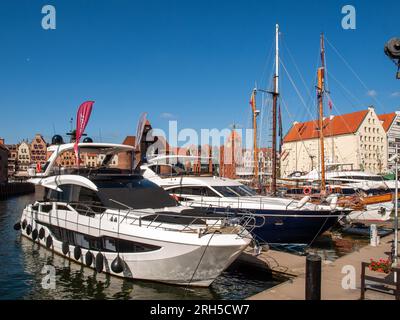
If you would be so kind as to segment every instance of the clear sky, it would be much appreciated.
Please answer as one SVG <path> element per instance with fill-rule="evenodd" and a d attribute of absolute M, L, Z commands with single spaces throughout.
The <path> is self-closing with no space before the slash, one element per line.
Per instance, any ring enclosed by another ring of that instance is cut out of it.
<path fill-rule="evenodd" d="M 400 105 L 400 81 L 395 79 L 395 66 L 383 53 L 384 43 L 392 37 L 400 35 L 399 23 L 400 1 L 291 1 L 287 0 L 271 1 L 208 1 L 182 0 L 110 1 L 2 0 L 0 4 L 0 102 L 1 113 L 0 137 L 4 137 L 7 143 L 14 143 L 40 132 L 48 139 L 56 132 L 63 134 L 70 129 L 69 119 L 74 116 L 80 103 L 88 99 L 96 101 L 87 132 L 97 140 L 101 133 L 102 141 L 121 142 L 126 135 L 134 133 L 140 112 L 147 111 L 154 127 L 166 128 L 169 119 L 178 119 L 178 128 L 226 128 L 234 122 L 244 127 L 248 126 L 250 113 L 249 98 L 255 83 L 266 89 L 270 81 L 273 60 L 271 54 L 276 22 L 281 25 L 282 59 L 305 102 L 313 113 L 314 83 L 319 47 L 319 36 L 321 31 L 352 68 L 352 72 L 328 43 L 326 50 L 328 70 L 338 81 L 328 78 L 332 99 L 337 108 L 334 112 L 351 112 L 375 104 L 378 113 L 395 111 Z M 289 113 L 282 106 L 285 131 L 293 120 L 305 120 L 311 117 L 282 69 L 281 85 L 283 98 Z M 344 30 L 341 25 L 341 7 L 350 3 L 356 7 L 356 30 Z M 56 7 L 56 30 L 45 30 L 41 28 L 42 8 L 46 3 Z M 312 98 L 308 97 L 306 89 L 311 90 Z"/>

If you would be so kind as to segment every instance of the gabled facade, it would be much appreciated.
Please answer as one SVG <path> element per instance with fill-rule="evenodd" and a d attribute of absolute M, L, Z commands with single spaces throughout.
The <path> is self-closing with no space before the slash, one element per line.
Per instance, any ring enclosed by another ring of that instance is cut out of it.
<path fill-rule="evenodd" d="M 42 167 L 46 163 L 47 157 L 47 145 L 44 139 L 40 134 L 36 134 L 30 145 L 30 149 L 31 159 L 32 163 L 36 165 L 40 164 Z"/>
<path fill-rule="evenodd" d="M 368 109 L 352 113 L 329 117 L 324 119 L 323 123 L 324 125 L 323 129 L 325 149 L 325 163 L 339 163 L 352 164 L 354 169 L 359 169 L 374 173 L 387 172 L 387 145 L 386 132 L 373 107 L 369 107 Z M 284 138 L 282 149 L 281 170 L 281 176 L 286 177 L 295 171 L 308 172 L 314 169 L 320 169 L 320 147 L 318 121 L 314 120 L 309 122 L 299 123 L 295 123 Z"/>
<path fill-rule="evenodd" d="M 22 141 L 19 145 L 17 151 L 18 156 L 17 157 L 17 168 L 18 166 L 17 174 L 25 174 L 31 162 L 30 147 L 30 146 L 26 141 Z"/>
<path fill-rule="evenodd" d="M 387 114 L 379 115 L 379 119 L 381 120 L 383 127 L 387 135 L 387 139 L 388 149 L 387 159 L 389 159 L 396 154 L 400 154 L 400 112 L 398 111 L 391 113 Z M 394 171 L 394 162 L 389 162 L 388 160 L 387 166 L 390 171 Z"/>

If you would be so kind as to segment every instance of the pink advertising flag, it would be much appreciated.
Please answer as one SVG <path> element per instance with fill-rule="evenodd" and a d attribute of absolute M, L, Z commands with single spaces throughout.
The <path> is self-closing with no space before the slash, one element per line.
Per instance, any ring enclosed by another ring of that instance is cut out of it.
<path fill-rule="evenodd" d="M 80 139 L 82 136 L 89 120 L 92 109 L 94 102 L 95 101 L 87 101 L 83 103 L 82 103 L 79 108 L 77 113 L 76 122 L 76 139 L 74 147 L 75 154 L 77 161 L 79 167 L 79 153 L 78 146 Z"/>

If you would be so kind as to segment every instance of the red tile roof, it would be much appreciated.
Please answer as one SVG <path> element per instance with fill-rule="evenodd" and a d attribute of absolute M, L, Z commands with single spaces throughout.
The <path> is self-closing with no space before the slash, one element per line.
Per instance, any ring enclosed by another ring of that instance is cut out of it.
<path fill-rule="evenodd" d="M 126 145 L 133 146 L 135 145 L 136 137 L 134 136 L 127 136 L 122 143 L 122 144 Z"/>
<path fill-rule="evenodd" d="M 384 129 L 386 132 L 388 131 L 396 116 L 396 114 L 394 111 L 393 113 L 378 115 L 379 121 L 380 119 L 382 121 L 382 125 Z"/>
<path fill-rule="evenodd" d="M 363 110 L 347 114 L 331 117 L 333 118 L 325 118 L 324 121 L 323 132 L 325 137 L 348 134 L 355 133 L 363 121 L 369 110 Z M 316 120 L 306 122 L 294 124 L 287 134 L 284 139 L 284 143 L 310 139 L 314 139 L 319 137 L 318 121 Z"/>

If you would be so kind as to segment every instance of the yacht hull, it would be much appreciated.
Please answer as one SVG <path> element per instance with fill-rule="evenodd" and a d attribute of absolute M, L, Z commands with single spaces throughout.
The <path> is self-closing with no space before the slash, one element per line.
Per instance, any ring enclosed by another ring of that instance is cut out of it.
<path fill-rule="evenodd" d="M 31 212 L 24 210 L 21 220 L 21 225 L 25 219 L 25 227 L 20 228 L 23 236 L 53 252 L 77 263 L 96 269 L 96 257 L 100 252 L 103 257 L 102 272 L 120 277 L 152 281 L 178 285 L 208 287 L 240 254 L 250 243 L 251 238 L 241 238 L 233 234 L 219 234 L 213 239 L 212 233 L 205 245 L 196 245 L 150 239 L 145 239 L 139 235 L 124 237 L 134 242 L 149 243 L 160 248 L 150 252 L 118 253 L 123 263 L 123 271 L 119 273 L 114 272 L 111 267 L 112 262 L 118 256 L 117 252 L 104 252 L 86 249 L 81 247 L 81 255 L 77 260 L 74 256 L 75 245 L 68 244 L 68 253 L 63 253 L 63 242 L 59 240 L 46 223 L 42 223 L 34 217 Z M 45 237 L 33 239 L 33 230 L 38 230 L 45 229 Z M 87 266 L 86 254 L 89 250 L 93 255 L 93 261 Z M 218 237 L 226 237 L 222 241 L 227 245 L 220 245 L 222 238 L 218 239 L 218 246 L 212 241 Z M 53 240 L 49 249 L 46 245 L 46 241 L 50 235 Z M 30 225 L 30 233 L 26 227 Z M 159 233 L 164 231 L 158 230 Z"/>
<path fill-rule="evenodd" d="M 252 233 L 254 237 L 259 243 L 278 244 L 309 244 L 322 234 L 334 226 L 343 216 L 341 212 L 311 211 L 269 210 L 263 210 L 255 209 L 250 212 L 260 216 L 260 218 L 256 218 L 257 225 L 261 226 L 253 229 Z M 243 210 L 229 209 L 240 215 Z M 226 212 L 226 208 L 220 208 L 220 213 Z"/>

